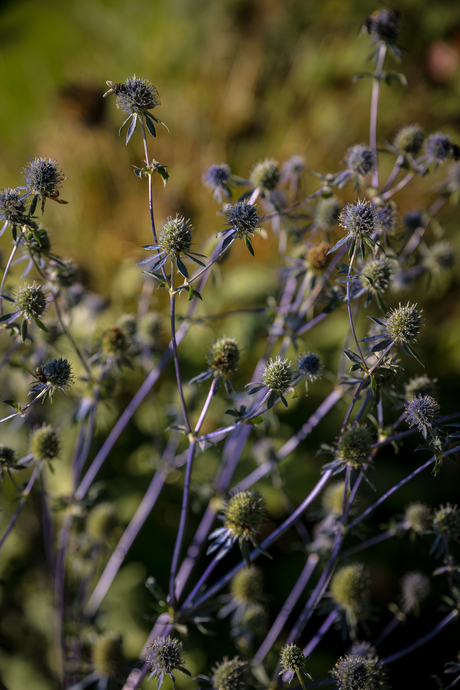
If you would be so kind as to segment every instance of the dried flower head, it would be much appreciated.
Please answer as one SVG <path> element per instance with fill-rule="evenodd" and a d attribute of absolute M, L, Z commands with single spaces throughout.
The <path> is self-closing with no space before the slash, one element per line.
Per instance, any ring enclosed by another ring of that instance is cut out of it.
<path fill-rule="evenodd" d="M 234 338 L 222 337 L 214 343 L 208 351 L 206 359 L 209 366 L 212 370 L 215 376 L 225 378 L 236 372 L 238 368 L 240 357 L 240 349 L 238 343 Z"/>
<path fill-rule="evenodd" d="M 327 230 L 332 228 L 338 224 L 341 207 L 340 201 L 335 197 L 332 196 L 327 198 L 321 198 L 316 205 L 314 212 L 314 220 L 317 227 L 322 230 Z"/>
<path fill-rule="evenodd" d="M 359 469 L 370 462 L 370 456 L 372 452 L 373 435 L 371 430 L 368 426 L 361 424 L 357 424 L 353 426 L 346 428 L 338 444 L 337 453 L 340 459 L 349 466 L 355 469 Z"/>
<path fill-rule="evenodd" d="M 245 690 L 248 671 L 248 663 L 242 660 L 237 656 L 232 659 L 225 658 L 212 669 L 212 683 L 215 690 Z"/>
<path fill-rule="evenodd" d="M 183 646 L 182 642 L 169 636 L 165 637 L 159 637 L 153 640 L 147 647 L 145 658 L 151 672 L 149 678 L 153 677 L 157 678 L 157 689 L 160 690 L 165 675 L 169 675 L 174 682 L 174 671 L 179 670 L 190 677 L 190 674 L 183 666 L 184 661 Z"/>
<path fill-rule="evenodd" d="M 422 311 L 417 310 L 417 305 L 408 302 L 406 306 L 399 305 L 399 307 L 391 310 L 384 319 L 384 323 L 388 334 L 392 339 L 400 343 L 406 344 L 415 342 L 420 332 L 422 321 L 421 317 Z"/>
<path fill-rule="evenodd" d="M 383 690 L 389 687 L 387 684 L 387 675 L 385 667 L 380 662 L 377 656 L 346 655 L 338 660 L 331 672 L 330 672 L 336 681 L 338 690 Z"/>
<path fill-rule="evenodd" d="M 3 221 L 13 223 L 17 223 L 21 222 L 22 217 L 25 212 L 24 195 L 20 190 L 13 189 L 8 187 L 4 189 L 0 190 L 0 220 Z"/>
<path fill-rule="evenodd" d="M 277 187 L 281 179 L 281 173 L 277 161 L 270 159 L 266 159 L 256 164 L 251 174 L 250 179 L 253 186 L 259 189 L 263 192 L 271 192 Z"/>
<path fill-rule="evenodd" d="M 401 581 L 401 604 L 405 613 L 412 611 L 418 613 L 419 606 L 428 596 L 430 592 L 430 581 L 428 577 L 419 571 L 406 572 Z"/>
<path fill-rule="evenodd" d="M 425 142 L 425 153 L 429 162 L 433 162 L 437 164 L 443 164 L 447 159 L 452 158 L 458 160 L 460 156 L 460 147 L 452 142 L 450 136 L 440 132 L 436 132 L 430 135 L 429 135 Z"/>
<path fill-rule="evenodd" d="M 331 261 L 331 257 L 328 256 L 331 246 L 328 242 L 322 242 L 317 245 L 310 248 L 307 253 L 306 258 L 306 262 L 309 269 L 315 271 L 313 272 L 321 273 L 325 270 Z"/>
<path fill-rule="evenodd" d="M 118 108 L 129 114 L 141 114 L 160 105 L 160 98 L 157 89 L 148 79 L 137 78 L 134 74 L 132 77 L 128 77 L 124 83 L 117 85 L 119 87 L 116 92 L 116 104 Z"/>
<path fill-rule="evenodd" d="M 362 144 L 358 144 L 348 148 L 346 159 L 347 167 L 352 173 L 361 177 L 364 177 L 375 170 L 377 163 L 376 157 L 373 151 L 368 147 Z"/>
<path fill-rule="evenodd" d="M 218 203 L 222 203 L 222 198 L 224 197 L 228 199 L 230 198 L 229 184 L 231 179 L 231 167 L 223 163 L 219 165 L 215 164 L 210 166 L 203 175 L 202 178 L 203 184 L 212 191 L 213 197 Z"/>
<path fill-rule="evenodd" d="M 97 673 L 99 677 L 114 678 L 121 672 L 123 662 L 122 645 L 122 638 L 118 633 L 112 632 L 108 632 L 98 636 L 93 646 L 91 652 L 93 669 Z"/>
<path fill-rule="evenodd" d="M 29 442 L 29 451 L 38 462 L 48 462 L 57 458 L 60 451 L 60 442 L 58 434 L 52 426 L 48 424 L 44 424 L 32 432 Z"/>
<path fill-rule="evenodd" d="M 413 156 L 417 156 L 422 148 L 425 137 L 423 130 L 419 125 L 412 125 L 402 128 L 396 135 L 393 144 L 397 148 Z"/>
<path fill-rule="evenodd" d="M 432 524 L 432 511 L 430 507 L 419 502 L 415 502 L 408 505 L 404 514 L 404 525 L 419 534 L 425 534 Z"/>
<path fill-rule="evenodd" d="M 16 309 L 24 319 L 30 322 L 34 319 L 39 319 L 44 313 L 47 307 L 47 302 L 46 295 L 42 287 L 34 282 L 32 285 L 26 285 L 22 288 L 19 289 L 15 297 L 15 305 Z"/>

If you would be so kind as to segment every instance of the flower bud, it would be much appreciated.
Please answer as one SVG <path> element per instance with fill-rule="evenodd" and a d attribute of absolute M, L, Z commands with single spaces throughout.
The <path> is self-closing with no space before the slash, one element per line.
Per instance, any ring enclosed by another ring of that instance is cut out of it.
<path fill-rule="evenodd" d="M 262 377 L 262 382 L 270 391 L 283 394 L 288 389 L 292 382 L 293 374 L 289 361 L 278 356 L 277 356 L 275 360 L 270 359 L 264 370 Z"/>
<path fill-rule="evenodd" d="M 410 305 L 408 301 L 406 306 L 399 305 L 399 307 L 391 310 L 384 320 L 387 332 L 393 340 L 406 344 L 415 342 L 420 332 L 422 324 L 421 315 L 422 311 L 417 310 L 417 304 Z"/>
<path fill-rule="evenodd" d="M 47 307 L 47 301 L 45 293 L 42 287 L 34 282 L 32 285 L 27 285 L 22 288 L 20 288 L 15 297 L 15 306 L 23 318 L 30 322 L 35 318 L 40 319 Z"/>
<path fill-rule="evenodd" d="M 266 519 L 266 512 L 265 501 L 261 495 L 256 490 L 247 490 L 238 493 L 231 497 L 226 504 L 224 512 L 224 524 L 227 529 L 233 536 L 237 538 L 241 537 L 248 540 L 256 537 L 264 523 Z"/>
<path fill-rule="evenodd" d="M 349 427 L 345 430 L 338 444 L 338 455 L 346 464 L 355 469 L 359 469 L 364 465 L 370 462 L 370 457 L 372 450 L 373 436 L 371 430 L 365 425 L 359 424 Z"/>
<path fill-rule="evenodd" d="M 277 186 L 281 179 L 281 173 L 277 162 L 272 159 L 266 159 L 256 165 L 251 173 L 250 180 L 253 186 L 265 192 L 272 192 Z"/>
<path fill-rule="evenodd" d="M 240 660 L 238 656 L 231 659 L 225 658 L 212 669 L 212 683 L 215 690 L 242 690 L 246 687 L 246 683 L 248 668 L 248 664 L 244 661 Z"/>
<path fill-rule="evenodd" d="M 240 358 L 240 351 L 238 343 L 234 338 L 222 337 L 214 343 L 208 351 L 206 358 L 208 365 L 213 371 L 215 376 L 224 378 L 229 376 L 237 371 Z"/>
<path fill-rule="evenodd" d="M 60 451 L 60 441 L 56 432 L 52 426 L 47 424 L 43 424 L 32 432 L 29 442 L 29 452 L 34 456 L 35 460 L 41 462 L 50 461 L 56 459 Z"/>
<path fill-rule="evenodd" d="M 253 604 L 260 601 L 263 591 L 263 575 L 261 569 L 251 564 L 251 567 L 240 570 L 232 579 L 230 589 L 234 599 L 237 603 L 246 604 Z"/>
<path fill-rule="evenodd" d="M 407 126 L 400 130 L 395 137 L 394 142 L 394 146 L 399 149 L 414 156 L 418 155 L 422 147 L 425 137 L 423 130 L 419 125 L 410 125 L 412 126 Z"/>

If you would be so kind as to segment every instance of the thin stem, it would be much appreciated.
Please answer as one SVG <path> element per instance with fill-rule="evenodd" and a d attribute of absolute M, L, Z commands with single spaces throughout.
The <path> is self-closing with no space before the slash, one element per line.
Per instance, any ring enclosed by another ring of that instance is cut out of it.
<path fill-rule="evenodd" d="M 41 468 L 40 464 L 36 463 L 33 471 L 26 486 L 21 493 L 20 499 L 17 507 L 7 526 L 3 535 L 0 541 L 0 550 L 14 527 L 27 499 L 40 472 Z"/>
<path fill-rule="evenodd" d="M 389 664 L 417 649 L 428 642 L 441 632 L 445 627 L 459 617 L 459 610 L 454 609 L 439 623 L 428 633 L 410 645 L 397 652 L 382 659 L 382 664 Z"/>
<path fill-rule="evenodd" d="M 153 203 L 153 187 L 152 174 L 148 174 L 148 185 L 149 205 L 149 209 L 152 232 L 155 244 L 157 244 L 157 238 L 154 218 Z M 145 159 L 146 165 L 149 166 L 148 147 L 147 140 L 144 122 L 141 116 L 139 119 L 141 126 Z"/>
<path fill-rule="evenodd" d="M 195 427 L 194 432 L 196 434 L 198 434 L 209 408 L 210 404 L 215 393 L 216 384 L 218 380 L 214 378 L 211 385 L 204 405 L 198 421 Z"/>
<path fill-rule="evenodd" d="M 386 44 L 382 43 L 378 50 L 376 70 L 375 70 L 373 83 L 371 100 L 370 123 L 370 146 L 376 158 L 377 155 L 377 123 L 378 105 L 380 90 L 380 78 L 382 71 L 387 49 Z M 372 175 L 372 186 L 378 190 L 379 180 L 378 166 L 376 165 Z"/>
<path fill-rule="evenodd" d="M 176 337 L 175 314 L 175 303 L 174 286 L 176 263 L 174 257 L 171 257 L 171 283 L 170 306 L 170 315 L 171 339 L 177 386 L 185 425 L 188 434 L 191 432 L 191 428 L 183 392 L 179 363 Z"/>
<path fill-rule="evenodd" d="M 9 269 L 13 260 L 15 254 L 23 237 L 24 233 L 22 229 L 14 245 L 6 265 L 2 279 L 0 287 L 0 316 L 4 315 L 3 314 L 3 301 L 2 297 L 4 293 L 4 288 Z"/>
<path fill-rule="evenodd" d="M 361 360 L 364 367 L 365 367 L 365 360 L 358 341 L 355 330 L 353 320 L 351 305 L 350 285 L 353 278 L 352 274 L 352 270 L 354 259 L 355 258 L 357 245 L 355 244 L 348 268 L 347 280 L 346 297 L 349 320 L 351 332 L 357 349 Z"/>

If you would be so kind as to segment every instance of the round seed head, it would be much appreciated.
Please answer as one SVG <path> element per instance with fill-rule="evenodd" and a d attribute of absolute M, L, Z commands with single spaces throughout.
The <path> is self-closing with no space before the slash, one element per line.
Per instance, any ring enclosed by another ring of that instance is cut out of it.
<path fill-rule="evenodd" d="M 434 533 L 447 539 L 460 540 L 460 511 L 457 505 L 452 505 L 448 503 L 436 510 L 433 516 L 433 521 L 432 528 Z"/>
<path fill-rule="evenodd" d="M 318 354 L 310 352 L 307 353 L 303 352 L 297 359 L 297 368 L 299 373 L 310 382 L 317 380 L 321 378 L 324 370 L 324 366 L 322 361 Z"/>
<path fill-rule="evenodd" d="M 401 581 L 401 602 L 404 610 L 408 612 L 413 610 L 417 611 L 420 603 L 422 603 L 428 596 L 430 592 L 430 581 L 428 577 L 419 571 L 415 571 L 411 572 L 407 572 L 403 577 Z"/>
<path fill-rule="evenodd" d="M 23 195 L 18 190 L 10 188 L 7 188 L 0 190 L 0 221 L 8 221 L 12 223 L 16 223 L 20 222 L 21 218 L 25 211 L 25 205 L 23 199 Z"/>
<path fill-rule="evenodd" d="M 447 159 L 452 158 L 458 159 L 460 154 L 460 150 L 458 146 L 454 144 L 449 136 L 440 132 L 435 132 L 428 137 L 425 143 L 425 152 L 427 155 L 429 160 L 439 164 L 444 163 Z"/>
<path fill-rule="evenodd" d="M 419 502 L 415 502 L 407 506 L 404 516 L 404 522 L 407 527 L 415 531 L 416 533 L 421 534 L 425 533 L 430 527 L 432 523 L 432 512 L 430 507 Z"/>
<path fill-rule="evenodd" d="M 302 650 L 295 644 L 287 644 L 282 649 L 280 653 L 280 663 L 282 671 L 289 671 L 294 673 L 302 670 L 305 668 L 307 657 L 304 655 Z"/>
<path fill-rule="evenodd" d="M 422 375 L 410 379 L 405 385 L 405 396 L 406 402 L 417 396 L 430 396 L 435 397 L 437 394 L 437 379 L 430 379 L 427 375 Z"/>
<path fill-rule="evenodd" d="M 337 690 L 384 690 L 385 687 L 389 687 L 386 682 L 387 676 L 385 667 L 379 662 L 378 657 L 351 655 L 346 655 L 338 660 L 331 673 L 337 683 Z"/>
<path fill-rule="evenodd" d="M 72 373 L 72 367 L 68 360 L 63 358 L 57 359 L 49 359 L 42 367 L 42 373 L 47 383 L 51 384 L 53 388 L 56 388 L 62 391 L 70 389 L 74 382 L 74 377 Z"/>
<path fill-rule="evenodd" d="M 153 84 L 147 79 L 138 78 L 134 75 L 133 77 L 128 77 L 124 83 L 120 85 L 116 97 L 116 104 L 118 108 L 129 114 L 139 114 L 160 105 L 160 98 L 157 90 Z"/>
<path fill-rule="evenodd" d="M 230 198 L 230 194 L 229 185 L 231 177 L 231 167 L 223 163 L 219 165 L 211 165 L 202 176 L 203 184 L 212 191 L 214 199 L 220 203 L 222 202 L 222 197 Z"/>
<path fill-rule="evenodd" d="M 247 662 L 240 660 L 237 656 L 232 659 L 225 658 L 212 669 L 212 674 L 211 679 L 215 690 L 243 690 L 246 686 L 248 667 Z"/>
<path fill-rule="evenodd" d="M 306 258 L 307 266 L 312 270 L 319 273 L 323 272 L 327 267 L 331 261 L 331 257 L 328 253 L 332 246 L 327 242 L 321 242 L 321 243 L 309 249 Z"/>
<path fill-rule="evenodd" d="M 374 294 L 383 294 L 388 288 L 390 284 L 392 272 L 392 266 L 390 261 L 385 258 L 381 258 L 368 261 L 361 271 L 360 281 L 363 288 L 368 292 Z"/>
<path fill-rule="evenodd" d="M 13 469 L 17 461 L 16 455 L 14 450 L 5 444 L 0 444 L 0 480 L 2 479 L 5 472 L 11 469 Z"/>
<path fill-rule="evenodd" d="M 247 490 L 238 493 L 231 497 L 226 504 L 224 511 L 224 524 L 228 531 L 236 538 L 242 537 L 247 540 L 255 538 L 266 520 L 266 512 L 265 501 L 258 491 L 252 490 Z"/>
<path fill-rule="evenodd" d="M 228 219 L 228 224 L 235 233 L 237 237 L 241 239 L 248 235 L 253 234 L 260 226 L 260 221 L 257 210 L 254 205 L 251 204 L 246 201 L 240 201 L 233 205 L 229 205 L 226 210 L 226 214 Z"/>
<path fill-rule="evenodd" d="M 278 356 L 273 360 L 272 358 L 266 366 L 262 376 L 262 382 L 270 391 L 283 394 L 288 389 L 292 382 L 293 375 L 289 361 Z"/>
<path fill-rule="evenodd" d="M 372 235 L 375 231 L 380 230 L 380 222 L 374 206 L 368 201 L 363 201 L 359 200 L 356 202 L 347 204 L 343 209 L 339 217 L 339 225 L 345 229 L 348 234 L 355 238 Z"/>
<path fill-rule="evenodd" d="M 44 424 L 32 432 L 29 442 L 29 451 L 37 461 L 42 462 L 50 461 L 55 459 L 58 457 L 60 450 L 60 441 L 57 433 L 51 425 Z"/>
<path fill-rule="evenodd" d="M 108 502 L 104 502 L 95 506 L 88 515 L 86 523 L 86 529 L 88 533 L 94 537 L 97 541 L 104 542 L 111 538 L 114 531 L 118 526 L 119 523 L 117 507 L 113 504 Z"/>
<path fill-rule="evenodd" d="M 170 256 L 175 257 L 190 250 L 192 243 L 192 235 L 193 227 L 190 220 L 186 220 L 183 216 L 176 214 L 175 218 L 169 218 L 167 222 L 163 225 L 162 229 L 159 235 L 158 244 L 161 251 Z"/>
<path fill-rule="evenodd" d="M 263 591 L 263 575 L 261 569 L 251 564 L 251 567 L 240 570 L 232 579 L 230 587 L 233 598 L 239 603 L 244 604 L 252 604 L 260 601 Z"/>
<path fill-rule="evenodd" d="M 363 564 L 354 564 L 340 568 L 335 574 L 331 580 L 330 593 L 335 603 L 343 610 L 351 613 L 358 617 L 361 616 L 367 612 L 370 598 L 370 579 L 368 571 Z"/>
<path fill-rule="evenodd" d="M 26 285 L 18 290 L 15 299 L 15 307 L 20 312 L 21 316 L 29 322 L 36 318 L 39 319 L 43 314 L 47 307 L 47 302 L 45 293 L 42 287 L 34 282 L 32 285 Z"/>
<path fill-rule="evenodd" d="M 403 128 L 398 132 L 393 142 L 395 147 L 413 156 L 417 156 L 422 148 L 425 137 L 423 130 L 419 125 L 411 125 Z"/>
<path fill-rule="evenodd" d="M 353 173 L 362 177 L 364 177 L 371 172 L 375 170 L 377 162 L 374 152 L 369 148 L 361 144 L 357 144 L 349 148 L 347 152 L 346 163 L 347 161 L 347 168 Z"/>
<path fill-rule="evenodd" d="M 415 342 L 420 332 L 422 324 L 421 313 L 423 312 L 416 309 L 417 305 L 408 302 L 406 306 L 399 305 L 399 307 L 391 310 L 384 320 L 387 331 L 390 337 L 396 341 L 404 343 L 411 343 Z"/>
<path fill-rule="evenodd" d="M 406 418 L 407 422 L 410 427 L 416 427 L 421 431 L 427 427 L 431 427 L 433 420 L 439 412 L 440 407 L 434 398 L 429 395 L 422 395 L 418 394 L 410 399 L 406 406 Z"/>
<path fill-rule="evenodd" d="M 25 178 L 25 185 L 28 191 L 41 197 L 53 197 L 58 195 L 58 191 L 61 186 L 64 179 L 66 179 L 58 165 L 57 161 L 49 157 L 38 157 L 31 160 L 25 167 L 23 171 Z"/>
<path fill-rule="evenodd" d="M 183 646 L 182 642 L 168 635 L 167 637 L 159 637 L 155 639 L 148 645 L 145 658 L 151 672 L 151 676 L 158 677 L 159 685 L 165 674 L 174 677 L 173 673 L 176 669 L 182 670 L 184 661 Z"/>
<path fill-rule="evenodd" d="M 339 442 L 338 449 L 338 456 L 352 468 L 359 469 L 364 465 L 368 463 L 372 451 L 373 435 L 369 427 L 365 425 L 358 424 L 347 428 L 344 432 Z"/>
<path fill-rule="evenodd" d="M 314 216 L 315 223 L 319 229 L 324 230 L 330 229 L 338 224 L 341 207 L 339 200 L 335 197 L 332 196 L 328 198 L 321 198 L 315 207 Z"/>
<path fill-rule="evenodd" d="M 263 161 L 258 163 L 254 168 L 251 174 L 250 179 L 253 186 L 267 192 L 273 191 L 278 185 L 281 179 L 281 173 L 277 161 L 270 159 L 266 159 Z"/>
<path fill-rule="evenodd" d="M 237 341 L 233 338 L 222 337 L 214 343 L 208 351 L 206 359 L 209 366 L 213 371 L 215 376 L 225 378 L 236 372 L 238 368 L 240 357 L 240 350 Z"/>
<path fill-rule="evenodd" d="M 115 678 L 121 672 L 123 660 L 122 647 L 122 639 L 120 635 L 114 632 L 107 632 L 97 638 L 91 650 L 92 662 L 94 671 L 101 677 Z"/>
<path fill-rule="evenodd" d="M 428 255 L 425 257 L 423 262 L 427 269 L 436 274 L 440 274 L 450 270 L 454 267 L 456 260 L 456 252 L 453 246 L 447 242 L 443 241 L 434 244 L 430 247 Z"/>

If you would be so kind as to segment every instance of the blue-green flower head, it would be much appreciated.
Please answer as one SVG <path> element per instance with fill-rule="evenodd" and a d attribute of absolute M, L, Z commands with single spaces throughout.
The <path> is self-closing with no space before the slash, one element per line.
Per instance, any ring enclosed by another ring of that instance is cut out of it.
<path fill-rule="evenodd" d="M 376 207 L 376 212 L 377 218 L 380 224 L 380 230 L 390 234 L 393 230 L 396 222 L 397 212 L 395 208 L 388 204 Z"/>
<path fill-rule="evenodd" d="M 3 478 L 5 473 L 7 473 L 12 470 L 16 469 L 17 460 L 15 451 L 10 447 L 5 444 L 0 444 L 0 482 Z"/>
<path fill-rule="evenodd" d="M 50 157 L 38 157 L 31 160 L 25 167 L 23 171 L 25 178 L 25 186 L 30 193 L 38 195 L 42 198 L 49 197 L 55 197 L 59 195 L 58 189 L 62 186 L 63 179 L 66 179 L 58 165 L 57 161 Z"/>
<path fill-rule="evenodd" d="M 350 622 L 353 621 L 354 625 L 358 622 L 366 617 L 369 610 L 370 592 L 370 578 L 368 569 L 362 563 L 355 563 L 350 565 L 341 567 L 336 572 L 331 580 L 330 589 L 330 595 L 337 606 L 349 616 Z"/>
<path fill-rule="evenodd" d="M 155 639 L 148 645 L 146 653 L 146 660 L 151 672 L 149 679 L 153 677 L 157 677 L 157 689 L 159 690 L 163 682 L 164 676 L 167 675 L 174 679 L 173 671 L 178 670 L 187 675 L 191 674 L 183 667 L 184 659 L 183 646 L 182 642 L 168 635 L 167 637 L 159 637 Z"/>
<path fill-rule="evenodd" d="M 358 144 L 349 148 L 347 152 L 346 163 L 347 161 L 347 167 L 352 173 L 361 177 L 364 177 L 375 170 L 377 163 L 376 155 L 370 148 L 362 144 Z"/>
<path fill-rule="evenodd" d="M 460 158 L 460 147 L 451 140 L 450 136 L 439 132 L 435 132 L 428 137 L 425 143 L 425 151 L 428 161 L 438 164 L 442 164 L 450 158 L 457 160 Z"/>
<path fill-rule="evenodd" d="M 222 203 L 222 197 L 229 199 L 230 195 L 229 185 L 231 177 L 231 168 L 226 164 L 223 163 L 219 165 L 215 164 L 210 166 L 203 175 L 202 178 L 204 185 L 212 191 L 213 197 L 218 203 Z"/>
<path fill-rule="evenodd" d="M 141 114 L 156 107 L 161 104 L 159 95 L 155 86 L 148 79 L 137 78 L 134 74 L 132 77 L 128 77 L 124 83 L 117 85 L 116 98 L 116 104 L 118 108 L 129 114 Z"/>
<path fill-rule="evenodd" d="M 260 226 L 260 219 L 256 207 L 246 201 L 240 201 L 228 206 L 226 210 L 226 215 L 228 220 L 228 224 L 230 228 L 239 239 L 244 238 L 254 233 Z"/>
<path fill-rule="evenodd" d="M 267 387 L 269 391 L 282 394 L 288 390 L 292 382 L 293 374 L 289 360 L 277 356 L 275 360 L 271 359 L 266 366 L 262 376 L 262 384 Z"/>
<path fill-rule="evenodd" d="M 294 155 L 282 165 L 281 172 L 281 179 L 283 183 L 290 184 L 292 188 L 297 186 L 300 178 L 306 170 L 306 162 L 304 157 L 299 155 Z"/>
<path fill-rule="evenodd" d="M 240 355 L 240 348 L 235 338 L 223 337 L 213 343 L 207 354 L 206 360 L 214 375 L 220 377 L 225 378 L 231 375 L 237 371 L 239 365 Z"/>
<path fill-rule="evenodd" d="M 280 657 L 281 673 L 288 671 L 295 673 L 304 669 L 306 664 L 306 657 L 298 646 L 294 644 L 287 644 L 282 649 L 280 653 Z"/>
<path fill-rule="evenodd" d="M 212 669 L 212 674 L 211 678 L 214 690 L 244 690 L 247 684 L 248 668 L 248 663 L 242 660 L 237 656 L 232 659 L 225 658 Z"/>
<path fill-rule="evenodd" d="M 57 458 L 59 454 L 61 446 L 59 436 L 53 427 L 47 424 L 43 424 L 32 432 L 29 442 L 29 451 L 38 462 L 48 462 Z"/>
<path fill-rule="evenodd" d="M 383 294 L 389 287 L 393 270 L 392 264 L 387 258 L 383 257 L 384 258 L 370 260 L 366 263 L 361 272 L 360 281 L 362 286 L 366 292 L 374 294 Z"/>
<path fill-rule="evenodd" d="M 430 506 L 417 502 L 415 502 L 408 505 L 405 510 L 404 517 L 404 525 L 407 529 L 411 529 L 418 534 L 424 534 L 430 527 L 432 523 L 432 511 Z"/>
<path fill-rule="evenodd" d="M 402 128 L 396 135 L 393 144 L 398 149 L 413 156 L 417 156 L 422 148 L 425 137 L 423 130 L 419 125 L 412 125 Z"/>
<path fill-rule="evenodd" d="M 42 375 L 48 384 L 50 384 L 53 389 L 55 388 L 63 392 L 71 388 L 74 382 L 74 377 L 72 371 L 72 367 L 68 360 L 63 358 L 57 359 L 49 359 L 42 367 Z"/>
<path fill-rule="evenodd" d="M 341 207 L 339 200 L 336 197 L 332 196 L 327 198 L 321 198 L 318 202 L 315 208 L 314 217 L 315 223 L 318 228 L 322 230 L 327 230 L 337 225 L 339 219 Z"/>
<path fill-rule="evenodd" d="M 235 538 L 242 538 L 246 540 L 251 540 L 256 537 L 266 520 L 266 507 L 265 500 L 258 491 L 252 490 L 247 490 L 238 493 L 231 497 L 227 503 L 224 510 L 224 524 L 229 533 Z"/>
<path fill-rule="evenodd" d="M 424 212 L 418 209 L 414 209 L 406 213 L 403 218 L 403 223 L 408 232 L 414 233 L 419 227 L 425 227 L 425 217 Z"/>
<path fill-rule="evenodd" d="M 30 322 L 34 319 L 40 319 L 47 307 L 47 300 L 46 295 L 42 287 L 34 282 L 32 285 L 26 285 L 18 290 L 15 297 L 15 306 L 17 310 L 24 319 Z"/>
<path fill-rule="evenodd" d="M 10 187 L 0 190 L 0 221 L 7 221 L 13 223 L 19 223 L 25 211 L 24 194 L 18 190 L 9 188 Z"/>
<path fill-rule="evenodd" d="M 169 218 L 162 228 L 159 234 L 158 243 L 161 252 L 168 256 L 177 257 L 184 253 L 186 253 L 190 250 L 192 243 L 192 232 L 194 228 L 190 221 L 177 214 L 175 218 Z"/>
<path fill-rule="evenodd" d="M 251 174 L 250 180 L 254 187 L 258 188 L 264 192 L 271 192 L 277 187 L 281 179 L 281 172 L 278 163 L 273 159 L 266 159 L 256 164 Z"/>
<path fill-rule="evenodd" d="M 364 424 L 355 424 L 357 425 L 347 427 L 343 433 L 337 447 L 337 452 L 338 456 L 341 460 L 352 468 L 359 469 L 364 465 L 369 463 L 372 450 L 372 445 L 374 440 L 372 432 L 370 428 Z"/>
<path fill-rule="evenodd" d="M 309 353 L 303 352 L 297 359 L 297 370 L 306 380 L 311 382 L 320 379 L 323 373 L 324 367 L 322 360 L 317 353 L 307 352 Z"/>
<path fill-rule="evenodd" d="M 330 673 L 336 681 L 338 690 L 382 690 L 391 687 L 387 685 L 387 675 L 385 667 L 380 662 L 378 657 L 354 655 L 350 654 L 340 658 Z"/>
<path fill-rule="evenodd" d="M 430 396 L 435 397 L 437 394 L 437 379 L 432 379 L 425 375 L 411 378 L 405 385 L 405 398 L 407 403 L 414 397 L 419 395 L 422 396 Z"/>
<path fill-rule="evenodd" d="M 399 305 L 399 307 L 391 310 L 385 318 L 384 321 L 387 333 L 394 340 L 401 343 L 406 344 L 415 342 L 420 332 L 422 324 L 422 319 L 421 317 L 422 311 L 417 309 L 417 305 L 408 302 L 406 306 Z"/>
<path fill-rule="evenodd" d="M 458 506 L 448 503 L 436 510 L 433 516 L 432 529 L 435 534 L 447 540 L 460 541 L 460 511 Z"/>
<path fill-rule="evenodd" d="M 363 27 L 370 35 L 373 43 L 382 42 L 392 46 L 398 39 L 400 30 L 399 11 L 389 7 L 377 10 L 366 20 Z"/>
<path fill-rule="evenodd" d="M 440 409 L 439 405 L 433 397 L 429 395 L 420 395 L 420 394 L 411 398 L 406 407 L 406 418 L 407 422 L 410 427 L 416 427 L 421 431 L 433 425 L 433 421 Z"/>
<path fill-rule="evenodd" d="M 453 246 L 449 242 L 441 241 L 430 246 L 427 253 L 423 261 L 424 266 L 434 274 L 440 274 L 449 271 L 454 267 L 456 260 L 456 252 Z"/>
<path fill-rule="evenodd" d="M 375 207 L 368 201 L 363 201 L 359 200 L 356 202 L 347 204 L 343 209 L 339 217 L 339 225 L 344 228 L 350 238 L 357 239 L 365 236 L 369 237 L 375 232 L 380 230 L 381 226 Z"/>

